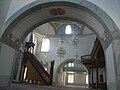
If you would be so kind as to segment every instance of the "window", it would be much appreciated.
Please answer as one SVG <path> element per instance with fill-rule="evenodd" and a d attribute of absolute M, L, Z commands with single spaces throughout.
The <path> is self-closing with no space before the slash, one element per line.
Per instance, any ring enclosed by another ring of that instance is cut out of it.
<path fill-rule="evenodd" d="M 86 74 L 86 84 L 88 84 L 88 74 Z"/>
<path fill-rule="evenodd" d="M 68 83 L 74 83 L 74 75 L 72 74 L 68 74 Z"/>
<path fill-rule="evenodd" d="M 27 68 L 28 70 L 27 66 L 25 66 L 23 79 L 25 80 L 27 75 Z"/>
<path fill-rule="evenodd" d="M 73 63 L 68 63 L 68 67 L 74 67 L 74 63 L 72 62 Z"/>
<path fill-rule="evenodd" d="M 65 34 L 71 34 L 72 32 L 71 26 L 69 25 L 67 25 L 65 29 Z"/>
<path fill-rule="evenodd" d="M 49 52 L 50 40 L 48 38 L 44 38 L 46 39 L 43 39 L 41 48 L 41 52 Z"/>

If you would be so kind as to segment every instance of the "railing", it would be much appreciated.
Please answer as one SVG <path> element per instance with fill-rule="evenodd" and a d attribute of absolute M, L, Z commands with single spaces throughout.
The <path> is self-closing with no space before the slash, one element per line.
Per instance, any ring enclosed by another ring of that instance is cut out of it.
<path fill-rule="evenodd" d="M 33 66 L 42 78 L 47 85 L 51 84 L 50 83 L 50 76 L 47 71 L 46 71 L 42 65 L 34 55 L 34 54 L 29 53 L 31 52 L 25 52 L 24 55 L 24 59 L 25 57 L 28 61 L 29 59 L 29 61 Z"/>
<path fill-rule="evenodd" d="M 91 60 L 91 56 L 89 55 L 88 55 L 81 56 L 81 59 L 82 61 L 87 60 Z"/>

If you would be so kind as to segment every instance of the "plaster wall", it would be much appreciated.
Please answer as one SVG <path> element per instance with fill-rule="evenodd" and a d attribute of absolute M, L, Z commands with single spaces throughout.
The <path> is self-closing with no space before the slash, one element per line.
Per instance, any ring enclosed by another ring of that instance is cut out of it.
<path fill-rule="evenodd" d="M 0 87 L 4 87 L 8 86 L 11 78 L 11 72 L 13 68 L 14 64 L 13 65 L 14 62 L 15 50 L 10 47 L 6 45 L 3 45 L 1 48 L 0 61 Z"/>
<path fill-rule="evenodd" d="M 0 38 L 3 32 L 2 30 L 4 25 L 5 20 L 7 16 L 8 12 L 11 2 L 11 0 L 0 0 Z"/>
<path fill-rule="evenodd" d="M 35 1 L 37 0 L 11 0 L 11 4 L 9 9 L 8 14 L 6 18 L 6 21 L 14 14 L 19 10 L 26 5 Z M 6 1 L 8 0 L 5 0 Z M 4 0 L 3 0 L 3 1 L 4 1 Z"/>
<path fill-rule="evenodd" d="M 50 40 L 50 49 L 48 53 L 41 52 L 41 48 L 42 40 L 45 36 L 40 34 L 36 32 L 35 33 L 35 39 L 36 43 L 35 47 L 36 49 L 34 53 L 35 55 L 38 59 L 38 60 L 43 62 L 43 64 L 48 63 L 48 71 L 49 73 L 50 63 L 53 60 L 55 60 L 54 71 L 53 81 L 58 82 L 58 79 L 56 71 L 59 65 L 65 60 L 73 58 L 74 60 L 76 52 L 76 48 L 72 45 L 71 44 L 71 36 L 64 36 L 64 40 L 63 47 L 65 48 L 66 52 L 65 56 L 62 58 L 58 57 L 56 53 L 56 49 L 58 48 L 59 44 L 59 38 L 49 38 Z M 83 55 L 89 54 L 88 55 L 91 53 L 93 45 L 95 40 L 95 36 L 93 35 L 90 36 L 84 37 L 80 37 L 80 42 L 77 49 L 77 52 L 79 56 L 79 58 Z M 28 35 L 24 42 L 28 40 L 29 36 L 30 35 Z"/>
<path fill-rule="evenodd" d="M 67 41 L 64 41 L 63 46 L 66 50 L 66 53 L 64 57 L 63 58 L 59 58 L 56 53 L 56 49 L 58 48 L 59 44 L 59 38 L 50 38 L 50 51 L 47 53 L 43 53 L 39 50 L 41 50 L 41 45 L 42 41 L 41 43 L 42 39 L 41 41 L 42 38 L 37 41 L 38 42 L 36 46 L 37 46 L 36 49 L 37 47 L 36 53 L 36 57 L 40 59 L 41 61 L 42 59 L 42 58 L 47 61 L 50 61 L 55 60 L 55 62 L 59 62 L 59 64 L 65 60 L 73 58 L 75 58 L 75 56 L 76 48 L 72 45 L 68 43 L 72 43 L 70 41 L 70 37 L 66 37 L 65 40 Z M 92 49 L 93 43 L 94 45 L 95 36 L 93 35 L 94 36 L 82 37 L 80 38 L 80 42 L 78 47 L 77 49 L 78 55 L 79 53 L 79 59 L 80 57 L 80 56 L 88 54 L 89 55 Z"/>
<path fill-rule="evenodd" d="M 96 5 L 102 9 L 109 15 L 119 28 L 120 30 L 120 21 L 119 20 L 120 16 L 120 12 L 118 12 L 120 7 L 120 1 L 118 0 L 87 0 L 90 2 Z M 108 23 L 109 23 L 109 22 L 108 21 Z"/>
<path fill-rule="evenodd" d="M 117 84 L 116 80 L 117 76 L 116 78 L 116 69 L 115 62 L 113 54 L 113 50 L 112 45 L 111 43 L 107 49 L 106 49 L 105 53 L 106 65 L 107 79 L 107 83 L 108 87 L 107 85 L 108 89 L 109 90 L 117 90 L 116 84 L 117 86 L 116 82 Z"/>
<path fill-rule="evenodd" d="M 59 65 L 65 60 L 73 58 L 73 59 L 75 58 L 75 54 L 76 50 L 73 45 L 68 44 L 68 41 L 70 44 L 70 37 L 66 37 L 65 40 L 67 41 L 64 41 L 63 45 L 66 50 L 66 53 L 64 57 L 62 58 L 58 57 L 56 53 L 56 49 L 57 49 L 59 45 L 59 41 L 58 43 L 59 39 L 57 38 L 50 38 L 50 51 L 47 53 L 43 53 L 39 50 L 41 50 L 41 42 L 42 44 L 41 40 L 42 38 L 38 40 L 37 39 L 36 49 L 37 47 L 36 52 L 36 54 L 35 52 L 37 58 L 41 61 L 41 59 L 44 63 L 48 62 L 52 62 L 50 61 L 55 60 L 54 71 L 54 76 Z M 78 47 L 77 50 L 79 57 L 80 59 L 80 56 L 88 54 L 89 55 L 92 49 L 93 43 L 94 45 L 95 36 L 93 35 L 94 36 L 82 37 L 80 38 L 80 42 Z M 54 81 L 55 79 L 55 77 L 58 78 L 55 76 L 54 77 Z"/>
<path fill-rule="evenodd" d="M 120 87 L 120 39 L 117 39 L 113 41 L 113 46 L 112 44 L 114 53 L 115 62 L 114 60 L 116 66 L 117 78 L 118 85 L 117 83 L 118 90 Z"/>
<path fill-rule="evenodd" d="M 96 10 L 98 9 L 92 6 L 91 8 L 88 4 L 87 6 L 88 2 L 88 1 L 94 4 L 99 7 L 107 13 L 113 20 L 117 25 L 119 28 L 120 29 L 119 19 L 120 17 L 120 13 L 118 12 L 120 7 L 120 1 L 118 0 L 84 0 L 86 1 L 82 0 L 69 0 L 69 3 L 70 2 L 74 2 L 78 4 L 80 4 L 84 6 L 85 5 L 92 10 L 96 11 L 96 13 L 98 13 L 101 17 L 102 19 L 103 17 L 103 21 L 105 19 L 105 22 L 107 23 L 108 23 L 109 26 L 108 27 L 115 29 L 111 23 L 113 23 L 109 20 L 110 19 L 105 16 L 104 15 L 103 13 L 98 10 Z M 45 1 L 38 0 L 12 0 L 11 3 L 11 5 L 7 16 L 6 21 L 19 10 L 23 7 L 27 5 L 27 4 L 31 4 L 27 7 L 32 7 L 32 5 L 33 3 L 31 2 L 35 2 L 36 5 L 37 5 L 37 2 L 39 3 L 41 3 L 53 1 L 53 0 L 44 0 Z M 54 0 L 55 1 L 59 1 L 58 0 Z M 64 0 L 64 1 L 68 1 L 68 0 Z M 106 21 L 110 21 L 109 22 L 106 22 Z M 37 1 L 36 3 L 35 1 L 36 1 Z M 61 1 L 63 0 L 60 0 Z"/>
<path fill-rule="evenodd" d="M 82 73 L 75 73 L 74 76 L 74 84 L 76 85 L 80 85 L 84 86 L 86 83 L 86 75 Z"/>

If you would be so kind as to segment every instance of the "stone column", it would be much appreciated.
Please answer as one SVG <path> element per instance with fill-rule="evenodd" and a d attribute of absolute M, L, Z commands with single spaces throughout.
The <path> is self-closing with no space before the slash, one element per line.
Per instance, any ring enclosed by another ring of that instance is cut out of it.
<path fill-rule="evenodd" d="M 96 64 L 96 88 L 98 88 L 98 80 L 99 82 L 98 73 L 99 73 L 97 63 Z"/>
<path fill-rule="evenodd" d="M 110 44 L 106 50 L 105 53 L 106 66 L 106 70 L 107 74 L 106 72 L 107 76 L 107 90 L 117 90 L 116 85 L 117 84 L 116 79 L 116 69 L 115 60 L 113 55 L 113 51 L 112 44 Z M 120 51 L 119 50 L 119 52 L 120 52 Z M 119 90 L 119 89 L 118 88 L 118 90 Z"/>
<path fill-rule="evenodd" d="M 89 87 L 91 87 L 90 75 L 91 72 L 90 71 L 91 69 L 89 67 L 88 72 L 88 77 L 89 83 Z"/>
<path fill-rule="evenodd" d="M 113 47 L 114 59 L 116 60 L 114 60 L 116 68 L 116 71 L 115 69 L 116 73 L 116 78 L 117 90 L 119 90 L 120 88 L 120 38 L 118 36 L 117 38 L 113 40 L 112 47 Z M 119 35 L 120 37 L 120 34 Z"/>
<path fill-rule="evenodd" d="M 91 67 L 92 73 L 91 71 L 92 75 L 91 73 L 92 77 L 92 84 L 91 84 L 93 88 L 93 82 L 94 84 L 93 79 L 93 66 Z"/>

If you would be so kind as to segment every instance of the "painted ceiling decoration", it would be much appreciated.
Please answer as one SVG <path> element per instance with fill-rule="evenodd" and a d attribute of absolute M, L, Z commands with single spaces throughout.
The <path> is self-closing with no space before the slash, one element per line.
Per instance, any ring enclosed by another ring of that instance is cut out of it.
<path fill-rule="evenodd" d="M 49 11 L 50 15 L 56 16 L 59 15 L 64 15 L 65 14 L 65 10 L 61 8 L 51 8 Z"/>

